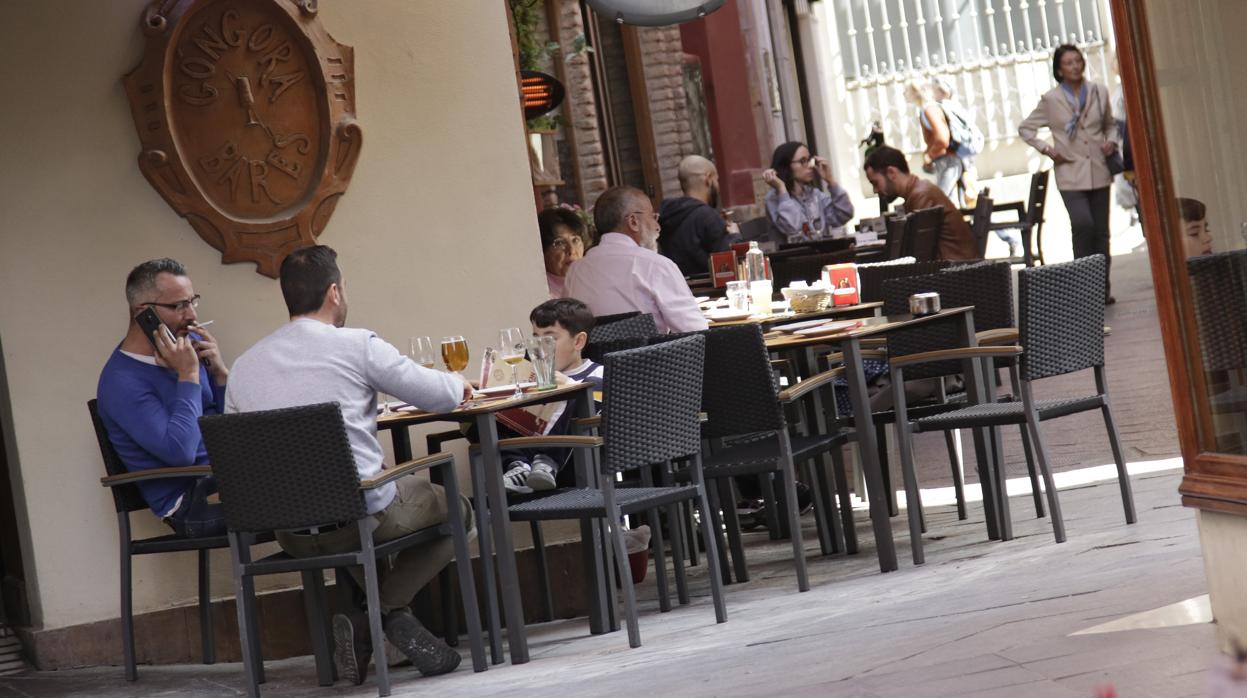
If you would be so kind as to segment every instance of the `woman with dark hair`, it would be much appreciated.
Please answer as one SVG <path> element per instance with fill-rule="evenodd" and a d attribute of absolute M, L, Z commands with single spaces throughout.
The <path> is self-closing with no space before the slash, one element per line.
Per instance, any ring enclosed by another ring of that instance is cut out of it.
<path fill-rule="evenodd" d="M 583 257 L 586 245 L 586 226 L 579 216 L 571 209 L 563 208 L 549 208 L 540 212 L 538 219 L 550 298 L 563 298 L 566 272 L 571 263 Z"/>
<path fill-rule="evenodd" d="M 1106 86 L 1085 80 L 1085 58 L 1077 47 L 1067 44 L 1056 48 L 1053 60 L 1053 73 L 1058 85 L 1044 94 L 1035 109 L 1018 127 L 1018 133 L 1027 143 L 1054 161 L 1057 186 L 1071 219 L 1073 252 L 1076 258 L 1097 254 L 1105 255 L 1106 263 L 1111 263 L 1109 240 L 1110 187 L 1114 177 L 1107 160 L 1116 153 L 1117 127 Z M 1047 126 L 1052 134 L 1052 143 L 1038 138 L 1038 129 Z M 1114 302 L 1106 274 L 1104 302 L 1110 304 Z"/>
<path fill-rule="evenodd" d="M 763 172 L 763 179 L 772 189 L 766 196 L 766 208 L 771 224 L 772 239 L 778 242 L 793 242 L 843 236 L 843 226 L 854 216 L 854 209 L 846 191 L 834 181 L 827 159 L 811 155 L 807 146 L 799 142 L 789 142 L 781 145 L 774 151 L 770 169 Z"/>

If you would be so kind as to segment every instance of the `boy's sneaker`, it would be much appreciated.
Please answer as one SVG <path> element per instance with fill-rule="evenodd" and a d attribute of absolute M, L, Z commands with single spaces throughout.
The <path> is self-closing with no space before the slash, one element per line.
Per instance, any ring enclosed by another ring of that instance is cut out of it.
<path fill-rule="evenodd" d="M 552 460 L 548 456 L 539 455 L 535 456 L 526 480 L 526 485 L 532 491 L 548 491 L 557 488 L 556 477 L 557 472 Z"/>
<path fill-rule="evenodd" d="M 522 461 L 512 461 L 508 470 L 504 473 L 503 478 L 504 486 L 507 492 L 525 494 L 531 493 L 533 489 L 527 485 L 532 467 Z"/>
<path fill-rule="evenodd" d="M 392 611 L 385 617 L 385 634 L 389 641 L 403 653 L 424 676 L 432 676 L 451 672 L 460 664 L 461 658 L 458 652 L 451 648 L 421 625 L 417 619 L 406 609 Z"/>

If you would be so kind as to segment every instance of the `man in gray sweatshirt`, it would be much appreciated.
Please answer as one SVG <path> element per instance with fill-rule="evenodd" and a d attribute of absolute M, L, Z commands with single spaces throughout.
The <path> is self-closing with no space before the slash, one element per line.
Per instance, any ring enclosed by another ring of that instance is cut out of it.
<path fill-rule="evenodd" d="M 381 473 L 383 452 L 377 437 L 377 393 L 387 393 L 429 412 L 447 412 L 471 395 L 471 388 L 459 375 L 422 368 L 368 329 L 345 328 L 347 302 L 335 252 L 325 245 L 297 249 L 284 260 L 280 273 L 281 287 L 291 321 L 254 345 L 235 361 L 225 400 L 226 413 L 264 410 L 335 401 L 339 403 L 360 479 L 372 478 Z M 425 676 L 449 672 L 459 664 L 460 655 L 420 625 L 408 609 L 413 597 L 454 558 L 451 538 L 444 538 L 399 552 L 389 570 L 380 569 L 380 603 L 386 635 Z M 424 478 L 409 476 L 365 493 L 366 510 L 380 521 L 373 538 L 379 543 L 445 522 L 448 510 L 443 489 Z M 371 653 L 363 614 L 334 616 L 335 658 L 340 676 L 362 684 Z M 357 530 L 351 526 L 315 533 L 279 532 L 277 541 L 285 551 L 297 557 L 358 550 Z M 466 498 L 459 505 L 469 529 L 473 518 Z M 361 569 L 350 570 L 362 586 Z"/>

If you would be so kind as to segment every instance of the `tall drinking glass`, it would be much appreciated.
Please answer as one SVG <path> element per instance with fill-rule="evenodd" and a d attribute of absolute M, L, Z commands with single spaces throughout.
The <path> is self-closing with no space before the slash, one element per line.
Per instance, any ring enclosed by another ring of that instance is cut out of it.
<path fill-rule="evenodd" d="M 523 396 L 517 377 L 518 366 L 524 359 L 526 347 L 525 337 L 518 328 L 508 328 L 500 331 L 499 336 L 499 357 L 511 367 L 512 381 L 515 386 L 515 391 L 511 397 L 517 399 Z"/>
<path fill-rule="evenodd" d="M 530 337 L 527 341 L 529 359 L 533 366 L 536 379 L 536 390 L 548 390 L 556 387 L 555 368 L 556 339 L 549 335 Z"/>
<path fill-rule="evenodd" d="M 449 371 L 456 372 L 461 372 L 467 367 L 469 356 L 468 346 L 463 336 L 450 336 L 443 338 L 441 345 L 441 353 L 443 361 Z"/>
<path fill-rule="evenodd" d="M 436 361 L 436 356 L 430 336 L 423 336 L 421 337 L 413 337 L 409 340 L 410 344 L 410 358 L 415 362 L 425 368 L 432 369 Z"/>

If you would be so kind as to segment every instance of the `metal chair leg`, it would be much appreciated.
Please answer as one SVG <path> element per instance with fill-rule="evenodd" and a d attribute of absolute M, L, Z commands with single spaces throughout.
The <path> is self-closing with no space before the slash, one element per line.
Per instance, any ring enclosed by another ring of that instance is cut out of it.
<path fill-rule="evenodd" d="M 780 522 L 780 514 L 774 486 L 772 473 L 765 473 L 759 476 L 759 482 L 764 504 L 764 510 L 767 522 L 768 537 L 772 540 L 780 540 L 783 536 L 783 527 Z"/>
<path fill-rule="evenodd" d="M 1132 525 L 1136 520 L 1136 516 L 1128 471 L 1121 447 L 1119 437 L 1112 414 L 1108 393 L 1107 381 L 1104 366 L 1097 366 L 1094 371 L 1097 387 L 1102 399 L 1102 412 L 1116 466 L 1126 522 Z"/>
<path fill-rule="evenodd" d="M 946 430 L 943 432 L 949 456 L 950 466 L 954 487 L 958 517 L 959 520 L 967 520 L 967 512 L 964 491 L 963 465 L 960 450 L 957 443 L 956 430 Z"/>
<path fill-rule="evenodd" d="M 897 491 L 892 482 L 892 475 L 887 444 L 886 429 L 877 426 L 876 431 L 877 446 L 880 468 L 888 501 L 889 517 L 897 517 L 899 513 Z"/>
<path fill-rule="evenodd" d="M 685 568 L 684 533 L 681 524 L 681 507 L 679 503 L 669 505 L 666 509 L 668 528 L 671 536 L 672 558 L 677 596 L 677 600 L 680 605 L 688 605 L 690 601 Z"/>
<path fill-rule="evenodd" d="M 1026 424 L 1030 433 L 1038 466 L 1042 475 L 1048 501 L 1048 507 L 1056 543 L 1063 543 L 1066 539 L 1065 529 L 1058 498 L 1058 494 L 1048 460 L 1044 443 L 1039 428 L 1038 414 L 1032 398 L 1029 382 L 1023 382 L 1022 387 Z"/>
<path fill-rule="evenodd" d="M 459 643 L 458 610 L 458 596 L 451 566 L 447 566 L 438 574 L 438 586 L 441 609 L 441 616 L 444 641 L 451 647 L 458 647 Z"/>
<path fill-rule="evenodd" d="M 303 586 L 303 598 L 308 629 L 317 671 L 319 686 L 332 686 L 336 679 L 331 652 L 331 641 L 328 621 L 325 606 L 323 570 L 303 570 L 301 574 Z"/>
<path fill-rule="evenodd" d="M 468 544 L 464 512 L 460 509 L 461 501 L 458 484 L 453 475 L 443 478 L 455 557 L 456 573 L 459 584 L 459 594 L 468 631 L 474 672 L 484 672 L 488 667 L 481 624 L 481 620 Z M 450 617 L 457 615 L 452 608 Z M 450 592 L 443 586 L 443 592 Z"/>
<path fill-rule="evenodd" d="M 711 573 L 709 577 L 717 624 L 727 622 L 727 614 L 724 600 L 722 580 L 717 576 Z M 710 517 L 704 515 L 701 519 L 702 536 L 707 540 L 706 553 L 709 571 L 720 566 L 717 547 L 709 542 L 714 540 L 714 534 L 711 529 L 711 522 Z M 702 475 L 700 453 L 693 458 L 693 482 L 697 487 L 698 502 L 703 511 L 709 511 L 711 507 Z"/>
<path fill-rule="evenodd" d="M 703 519 L 708 519 L 713 533 L 712 537 L 706 540 L 706 552 L 709 560 L 709 552 L 712 547 L 716 549 L 718 553 L 715 557 L 720 573 L 723 584 L 732 584 L 732 576 L 727 553 L 727 542 L 724 537 L 723 524 L 717 487 L 706 485 L 708 495 L 709 511 L 703 511 Z M 714 565 L 708 568 L 708 574 L 713 574 Z"/>
<path fill-rule="evenodd" d="M 215 663 L 215 648 L 213 618 L 210 590 L 210 563 L 209 550 L 202 549 L 198 551 L 198 572 L 199 614 L 202 656 L 204 665 L 210 665 Z"/>
<path fill-rule="evenodd" d="M 799 591 L 804 592 L 809 590 L 809 584 L 802 533 L 798 516 L 799 512 L 795 484 L 795 476 L 791 443 L 786 430 L 779 430 L 780 458 L 787 509 L 788 525 L 791 532 L 791 538 Z"/>
<path fill-rule="evenodd" d="M 554 609 L 547 557 L 542 529 L 539 521 L 533 519 L 530 523 L 530 530 L 538 575 L 538 585 L 539 593 L 543 601 L 544 619 L 550 621 L 554 619 Z"/>
<path fill-rule="evenodd" d="M 894 430 L 900 456 L 902 473 L 907 502 L 907 518 L 910 537 L 912 559 L 916 566 L 925 563 L 922 535 L 923 531 L 922 512 L 912 454 L 912 438 L 908 419 L 902 369 L 893 368 L 892 380 L 893 396 L 893 403 L 896 415 Z"/>
<path fill-rule="evenodd" d="M 858 543 L 849 484 L 849 479 L 841 448 L 833 448 L 831 452 L 834 470 L 835 482 L 838 497 L 840 502 L 839 507 L 846 554 L 852 555 L 858 553 Z"/>
<path fill-rule="evenodd" d="M 804 461 L 800 469 L 804 480 L 810 488 L 812 497 L 816 531 L 818 536 L 821 556 L 833 554 L 838 546 L 830 530 L 830 524 L 827 518 L 822 486 L 818 474 L 821 469 L 821 459 L 811 459 Z"/>
<path fill-rule="evenodd" d="M 611 535 L 613 549 L 620 580 L 620 591 L 623 596 L 629 646 L 635 648 L 641 645 L 634 584 L 632 577 L 620 520 L 621 516 L 615 497 L 613 482 L 605 481 L 603 489 L 604 507 L 607 514 L 606 523 Z"/>
<path fill-rule="evenodd" d="M 738 512 L 736 508 L 737 494 L 731 477 L 717 478 L 716 482 L 723 516 L 734 575 L 738 583 L 743 583 L 749 581 L 749 575 L 745 556 Z"/>
<path fill-rule="evenodd" d="M 233 563 L 232 568 L 234 577 L 237 620 L 239 629 L 240 651 L 243 659 L 248 695 L 252 698 L 259 698 L 259 683 L 263 680 L 260 675 L 261 667 L 257 665 L 257 654 L 253 645 L 255 638 L 251 630 L 255 622 L 253 610 L 247 599 L 249 594 L 253 592 L 248 583 L 248 578 L 243 571 L 243 566 L 248 556 L 244 552 L 240 534 L 230 533 L 229 538 Z"/>
<path fill-rule="evenodd" d="M 657 509 L 650 509 L 645 512 L 646 521 L 651 530 L 651 535 L 656 583 L 659 595 L 660 611 L 665 613 L 671 610 L 670 592 L 665 559 L 664 538 L 660 517 Z M 654 479 L 651 467 L 642 467 L 639 471 L 642 487 L 654 487 Z M 677 567 L 683 562 L 677 558 L 675 562 Z M 675 531 L 671 531 L 673 539 L 678 535 Z"/>
<path fill-rule="evenodd" d="M 118 512 L 120 539 L 120 601 L 123 653 L 125 668 L 125 677 L 127 681 L 136 681 L 137 675 L 134 639 L 132 591 L 132 557 L 130 551 L 130 525 L 128 512 Z"/>
<path fill-rule="evenodd" d="M 377 524 L 376 520 L 370 517 L 358 522 L 360 542 L 360 555 L 364 573 L 364 585 L 372 648 L 385 648 L 385 638 L 382 626 L 379 595 L 379 580 L 372 536 Z M 378 692 L 381 697 L 390 696 L 391 688 L 387 662 L 383 651 L 378 650 L 377 660 L 375 664 Z"/>

